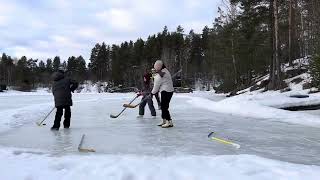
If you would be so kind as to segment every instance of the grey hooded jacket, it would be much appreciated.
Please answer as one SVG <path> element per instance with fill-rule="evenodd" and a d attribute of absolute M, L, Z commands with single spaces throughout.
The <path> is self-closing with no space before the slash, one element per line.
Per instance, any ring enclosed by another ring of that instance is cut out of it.
<path fill-rule="evenodd" d="M 71 92 L 72 92 L 78 87 L 78 83 L 66 77 L 65 77 L 64 73 L 60 72 L 56 72 L 52 74 L 53 81 L 52 90 L 53 96 L 54 94 L 55 107 L 64 106 L 71 106 L 73 105 L 72 101 L 72 97 Z"/>

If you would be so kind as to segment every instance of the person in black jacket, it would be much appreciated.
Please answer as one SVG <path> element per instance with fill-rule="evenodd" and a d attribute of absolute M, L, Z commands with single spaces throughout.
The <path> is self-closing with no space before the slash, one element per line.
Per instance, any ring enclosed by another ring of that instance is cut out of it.
<path fill-rule="evenodd" d="M 61 118 L 63 114 L 63 110 L 65 110 L 64 115 L 64 123 L 63 121 L 64 128 L 69 128 L 70 126 L 71 112 L 71 108 L 69 107 L 73 105 L 71 92 L 75 92 L 73 91 L 78 87 L 78 83 L 74 81 L 69 78 L 65 77 L 64 71 L 60 68 L 57 73 L 56 71 L 52 76 L 53 80 L 52 91 L 54 97 L 55 105 L 56 109 L 57 109 L 55 117 L 54 125 L 52 126 L 51 130 L 59 130 Z"/>

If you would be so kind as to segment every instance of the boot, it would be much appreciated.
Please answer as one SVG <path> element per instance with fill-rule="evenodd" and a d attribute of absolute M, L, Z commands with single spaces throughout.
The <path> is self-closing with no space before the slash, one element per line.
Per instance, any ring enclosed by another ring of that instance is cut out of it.
<path fill-rule="evenodd" d="M 51 130 L 54 131 L 58 131 L 60 129 L 57 127 L 53 127 L 55 126 L 51 127 Z"/>
<path fill-rule="evenodd" d="M 166 123 L 161 126 L 163 128 L 168 128 L 173 127 L 173 125 L 172 120 L 166 120 Z"/>
<path fill-rule="evenodd" d="M 161 124 L 158 124 L 158 126 L 161 126 L 165 124 L 166 122 L 166 120 L 164 118 Z"/>

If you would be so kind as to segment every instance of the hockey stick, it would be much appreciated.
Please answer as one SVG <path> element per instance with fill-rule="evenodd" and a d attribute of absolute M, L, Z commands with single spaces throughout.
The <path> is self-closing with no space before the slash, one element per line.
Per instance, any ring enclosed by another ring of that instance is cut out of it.
<path fill-rule="evenodd" d="M 141 104 L 141 102 L 135 105 L 128 104 L 124 104 L 123 107 L 127 108 L 131 108 L 131 109 L 135 108 Z"/>
<path fill-rule="evenodd" d="M 83 134 L 80 142 L 78 146 L 78 151 L 81 152 L 95 152 L 95 150 L 93 149 L 82 148 L 82 145 L 84 140 L 85 134 Z"/>
<path fill-rule="evenodd" d="M 38 126 L 45 125 L 47 124 L 42 124 L 48 117 L 53 111 L 55 108 L 54 106 L 52 109 L 45 117 L 41 122 L 36 122 L 36 123 Z"/>
<path fill-rule="evenodd" d="M 123 104 L 123 107 L 128 108 L 135 108 L 141 104 L 142 103 L 150 99 L 152 99 L 152 95 L 149 95 L 147 96 L 139 103 L 135 105 L 131 105 L 131 103 L 129 104 Z"/>
<path fill-rule="evenodd" d="M 231 145 L 238 149 L 240 148 L 240 145 L 236 143 L 222 139 L 215 137 L 214 136 L 214 132 L 210 132 L 212 133 L 209 133 L 208 138 L 212 139 L 210 140 L 215 140 L 216 141 L 227 145 Z"/>
<path fill-rule="evenodd" d="M 180 73 L 182 72 L 182 69 L 180 69 L 180 70 L 176 72 L 176 73 L 171 76 L 172 78 L 172 79 Z"/>
<path fill-rule="evenodd" d="M 110 117 L 112 118 L 116 118 L 120 116 L 127 108 L 128 107 L 124 107 L 122 111 L 118 114 L 116 115 L 112 115 L 111 113 Z M 135 101 L 139 96 L 136 96 L 129 104 L 129 105 Z"/>

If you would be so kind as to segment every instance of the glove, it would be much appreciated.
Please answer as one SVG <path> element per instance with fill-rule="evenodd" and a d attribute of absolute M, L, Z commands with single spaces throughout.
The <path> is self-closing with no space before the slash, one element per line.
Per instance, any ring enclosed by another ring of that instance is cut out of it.
<path fill-rule="evenodd" d="M 159 71 L 158 74 L 162 77 L 164 77 L 165 73 L 166 72 Z"/>
<path fill-rule="evenodd" d="M 152 93 L 151 95 L 150 93 L 149 95 L 144 98 L 147 99 L 152 99 L 153 97 Z"/>

